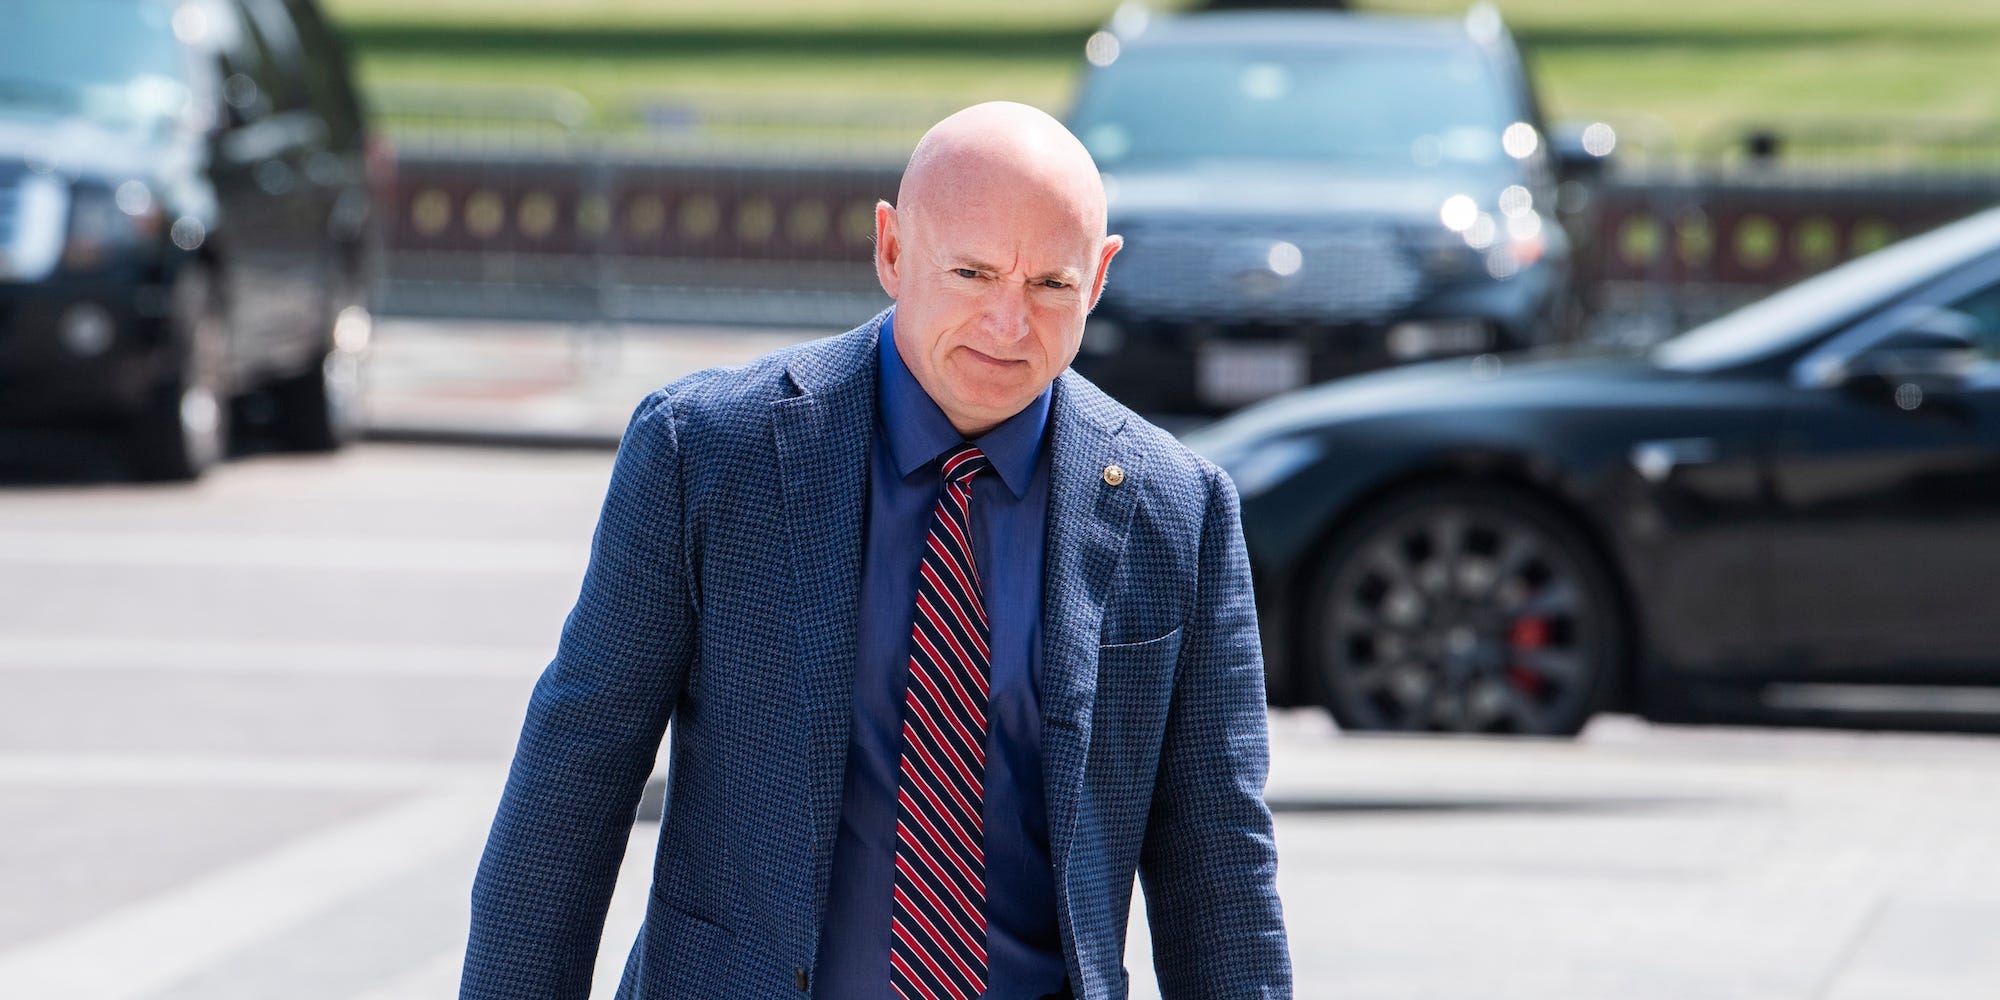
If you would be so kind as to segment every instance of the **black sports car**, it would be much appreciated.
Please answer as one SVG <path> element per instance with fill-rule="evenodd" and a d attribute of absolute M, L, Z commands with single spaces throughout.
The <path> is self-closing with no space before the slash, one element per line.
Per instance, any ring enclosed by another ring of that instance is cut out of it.
<path fill-rule="evenodd" d="M 2000 426 L 2000 208 L 1861 258 L 1631 358 L 1568 351 L 1487 355 L 1365 375 L 1277 398 L 1191 434 L 1189 442 L 1235 477 L 1256 581 L 1274 704 L 1323 704 L 1345 728 L 1570 734 L 1599 709 L 1630 709 L 1654 718 L 1831 722 L 1964 728 L 1997 711 L 2000 670 Z"/>

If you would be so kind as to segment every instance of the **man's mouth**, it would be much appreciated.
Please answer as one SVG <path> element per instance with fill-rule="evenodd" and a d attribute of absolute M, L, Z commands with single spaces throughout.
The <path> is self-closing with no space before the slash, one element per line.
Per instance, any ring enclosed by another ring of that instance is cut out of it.
<path fill-rule="evenodd" d="M 1025 360 L 1017 359 L 1004 359 L 995 357 L 969 347 L 962 348 L 975 359 L 983 364 L 1004 368 L 1026 364 Z"/>

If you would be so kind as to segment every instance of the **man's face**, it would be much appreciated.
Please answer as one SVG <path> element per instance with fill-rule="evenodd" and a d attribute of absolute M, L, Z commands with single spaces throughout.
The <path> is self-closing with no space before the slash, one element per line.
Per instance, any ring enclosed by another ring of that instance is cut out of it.
<path fill-rule="evenodd" d="M 1101 290 L 1106 268 L 1120 243 L 1063 201 L 1031 188 L 1012 190 L 1005 185 L 968 185 L 948 198 L 929 198 L 901 213 L 884 203 L 877 208 L 878 271 L 885 289 L 897 302 L 894 330 L 899 354 L 916 379 L 961 433 L 974 438 L 1027 407 L 1073 359 L 1079 348 L 1084 321 Z"/>

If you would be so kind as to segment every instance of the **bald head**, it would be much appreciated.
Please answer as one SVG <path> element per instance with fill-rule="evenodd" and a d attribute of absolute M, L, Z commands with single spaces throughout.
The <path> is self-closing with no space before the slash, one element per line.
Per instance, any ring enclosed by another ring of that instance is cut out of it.
<path fill-rule="evenodd" d="M 1105 198 L 1101 177 L 1085 146 L 1056 119 L 1032 106 L 1009 102 L 989 102 L 962 109 L 934 125 L 916 146 L 901 180 L 896 207 L 903 215 L 922 214 L 932 205 L 960 203 L 985 191 L 1032 197 L 1068 212 L 1098 237 L 1105 235 Z"/>
<path fill-rule="evenodd" d="M 892 327 L 895 347 L 907 368 L 961 434 L 974 439 L 1029 406 L 1074 359 L 1085 319 L 1102 288 L 1110 261 L 1123 243 L 1107 233 L 1103 183 L 1086 149 L 1059 122 L 1037 109 L 1014 103 L 987 103 L 959 111 L 935 125 L 916 146 L 901 182 L 896 205 L 878 203 L 876 215 L 876 268 L 883 288 L 897 303 Z"/>

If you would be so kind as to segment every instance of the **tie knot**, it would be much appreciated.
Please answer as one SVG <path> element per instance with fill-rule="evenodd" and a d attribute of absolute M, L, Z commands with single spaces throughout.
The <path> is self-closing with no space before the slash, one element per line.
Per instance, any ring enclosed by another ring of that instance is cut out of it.
<path fill-rule="evenodd" d="M 990 462 L 979 448 L 969 443 L 963 443 L 944 454 L 941 464 L 942 475 L 947 482 L 967 483 L 975 476 L 990 468 Z"/>

